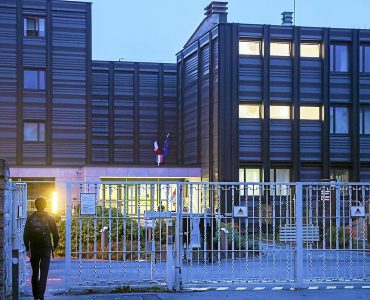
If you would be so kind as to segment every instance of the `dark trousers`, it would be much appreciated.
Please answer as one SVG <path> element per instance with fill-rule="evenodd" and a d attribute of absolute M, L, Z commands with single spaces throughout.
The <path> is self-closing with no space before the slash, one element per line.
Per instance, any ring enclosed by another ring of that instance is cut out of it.
<path fill-rule="evenodd" d="M 31 260 L 30 258 L 33 273 L 32 274 L 32 281 L 31 279 L 32 285 L 33 297 L 36 299 L 44 299 L 44 296 L 48 274 L 50 261 L 51 249 L 49 248 L 43 248 L 41 249 L 31 249 Z"/>

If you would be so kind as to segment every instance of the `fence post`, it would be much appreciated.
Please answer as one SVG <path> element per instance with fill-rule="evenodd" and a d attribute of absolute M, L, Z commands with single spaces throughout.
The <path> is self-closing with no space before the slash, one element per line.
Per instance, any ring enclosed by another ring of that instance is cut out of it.
<path fill-rule="evenodd" d="M 175 248 L 176 252 L 175 267 L 175 289 L 176 291 L 180 291 L 181 287 L 181 277 L 182 259 L 183 245 L 182 214 L 183 207 L 182 198 L 183 185 L 179 182 L 177 185 L 177 201 L 176 206 L 177 210 L 176 217 L 176 227 Z"/>
<path fill-rule="evenodd" d="M 65 245 L 65 283 L 67 292 L 71 291 L 71 274 L 72 276 L 71 269 L 71 242 L 72 234 L 71 236 L 72 214 L 72 190 L 71 183 L 67 183 L 66 190 L 66 212 Z"/>
<path fill-rule="evenodd" d="M 295 277 L 296 288 L 303 288 L 303 190 L 301 182 L 296 182 L 296 201 L 295 205 L 296 227 L 296 240 L 295 263 L 295 272 L 294 279 Z"/>
<path fill-rule="evenodd" d="M 6 295 L 8 294 L 9 272 L 10 271 L 7 267 L 9 258 L 10 258 L 7 252 L 10 248 L 9 241 L 9 236 L 7 236 L 10 232 L 7 215 L 9 219 L 9 203 L 6 202 L 11 200 L 6 198 L 8 187 L 9 169 L 6 160 L 0 159 L 0 299 L 6 299 Z"/>

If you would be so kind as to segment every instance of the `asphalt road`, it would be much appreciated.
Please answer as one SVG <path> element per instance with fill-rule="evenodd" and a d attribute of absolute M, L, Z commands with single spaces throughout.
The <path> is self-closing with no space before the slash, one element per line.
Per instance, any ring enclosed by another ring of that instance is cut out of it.
<path fill-rule="evenodd" d="M 196 292 L 166 293 L 154 293 L 132 294 L 109 294 L 89 295 L 53 296 L 47 297 L 44 299 L 66 300 L 81 299 L 106 300 L 169 300 L 173 299 L 180 300 L 186 299 L 197 300 L 225 300 L 242 300 L 246 299 L 257 300 L 297 300 L 301 299 L 320 300 L 341 300 L 370 299 L 370 289 L 355 288 L 346 290 L 344 289 L 329 290 L 325 289 L 313 290 L 305 290 L 293 291 L 287 290 L 275 291 L 271 290 L 257 291 L 218 291 Z M 31 297 L 22 297 L 23 300 L 29 300 L 34 299 Z"/>

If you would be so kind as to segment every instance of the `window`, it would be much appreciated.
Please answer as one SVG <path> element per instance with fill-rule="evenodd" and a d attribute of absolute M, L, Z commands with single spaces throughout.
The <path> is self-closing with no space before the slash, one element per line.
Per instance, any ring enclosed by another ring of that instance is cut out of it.
<path fill-rule="evenodd" d="M 290 119 L 290 106 L 270 106 L 270 119 Z"/>
<path fill-rule="evenodd" d="M 320 120 L 320 107 L 313 107 L 303 106 L 301 107 L 300 108 L 300 119 L 303 120 Z"/>
<path fill-rule="evenodd" d="M 300 53 L 301 57 L 318 58 L 320 57 L 320 44 L 310 44 L 302 43 L 300 49 Z"/>
<path fill-rule="evenodd" d="M 260 105 L 250 105 L 243 104 L 239 105 L 239 118 L 260 118 Z"/>
<path fill-rule="evenodd" d="M 346 107 L 330 107 L 330 133 L 335 134 L 348 134 L 349 132 L 349 115 L 348 108 Z"/>
<path fill-rule="evenodd" d="M 29 16 L 28 16 L 24 18 L 24 36 L 31 37 L 44 37 L 45 35 L 45 20 L 44 18 Z"/>
<path fill-rule="evenodd" d="M 360 130 L 360 134 L 370 134 L 370 106 L 364 106 L 360 108 L 360 121 L 359 119 L 360 125 L 359 123 Z"/>
<path fill-rule="evenodd" d="M 332 180 L 333 179 L 337 181 L 344 182 L 348 182 L 349 180 L 349 171 L 348 169 L 340 168 L 334 168 L 330 170 L 331 175 L 330 175 Z"/>
<path fill-rule="evenodd" d="M 44 142 L 45 140 L 45 123 L 43 122 L 25 122 L 24 125 L 24 141 L 27 141 Z"/>
<path fill-rule="evenodd" d="M 330 71 L 337 72 L 348 72 L 349 70 L 349 54 L 348 47 L 347 45 L 339 44 L 332 44 L 334 45 L 330 45 Z"/>
<path fill-rule="evenodd" d="M 359 64 L 360 72 L 365 72 L 369 73 L 370 71 L 370 45 L 363 45 L 361 46 L 360 47 L 360 60 Z"/>
<path fill-rule="evenodd" d="M 34 89 L 41 90 L 45 89 L 45 70 L 34 70 L 30 69 L 28 70 L 24 70 L 24 88 L 27 89 Z"/>
<path fill-rule="evenodd" d="M 270 169 L 270 182 L 283 183 L 289 183 L 290 181 L 290 170 L 288 169 Z M 290 186 L 282 184 L 276 186 L 276 195 L 287 195 L 289 187 Z"/>
<path fill-rule="evenodd" d="M 290 56 L 291 54 L 291 50 L 290 43 L 282 43 L 272 42 L 270 45 L 270 55 L 273 56 Z"/>
<path fill-rule="evenodd" d="M 239 170 L 239 182 L 254 182 L 258 183 L 262 181 L 261 174 L 261 169 L 255 168 L 242 168 L 240 169 Z M 249 185 L 245 186 L 241 186 L 241 195 L 245 195 L 246 194 L 250 196 L 257 195 L 255 196 L 260 195 L 260 189 L 259 185 Z"/>
<path fill-rule="evenodd" d="M 261 42 L 259 41 L 240 41 L 239 44 L 239 54 L 242 55 L 261 55 Z"/>

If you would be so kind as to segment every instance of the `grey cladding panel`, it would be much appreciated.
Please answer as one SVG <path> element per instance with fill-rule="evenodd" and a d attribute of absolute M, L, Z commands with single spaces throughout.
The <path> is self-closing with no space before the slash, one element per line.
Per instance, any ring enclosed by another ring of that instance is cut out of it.
<path fill-rule="evenodd" d="M 52 22 L 53 30 L 52 41 L 53 45 L 52 58 L 53 97 L 52 120 L 52 129 L 53 133 L 52 138 L 52 165 L 85 165 L 86 155 L 86 84 L 87 67 L 86 63 L 87 43 L 86 29 L 87 23 L 86 4 L 69 5 L 63 2 L 53 2 Z"/>
<path fill-rule="evenodd" d="M 109 115 L 108 114 L 108 69 L 104 70 L 94 70 L 92 76 L 93 95 L 92 100 L 92 119 L 91 124 L 92 144 L 92 161 L 97 163 L 102 162 L 108 162 L 109 158 L 108 149 L 109 149 L 108 122 Z"/>
<path fill-rule="evenodd" d="M 322 144 L 321 121 L 316 121 L 302 120 L 300 123 L 300 134 L 301 138 L 300 142 L 301 156 L 301 161 L 316 161 L 320 162 L 322 158 Z"/>
<path fill-rule="evenodd" d="M 15 1 L 9 1 L 5 2 L 3 0 L 0 4 L 0 117 L 0 156 L 6 159 L 11 166 L 16 163 L 16 142 L 17 100 L 17 96 L 16 92 L 17 86 L 17 77 L 16 52 L 16 16 Z"/>
<path fill-rule="evenodd" d="M 288 58 L 282 57 L 271 57 L 270 62 L 270 101 L 273 102 L 277 101 L 292 102 L 293 93 L 292 84 L 292 76 L 293 78 L 292 69 L 292 60 L 289 56 Z"/>
<path fill-rule="evenodd" d="M 370 137 L 367 135 L 363 135 L 365 136 L 360 136 L 360 161 L 363 162 L 370 162 Z"/>
<path fill-rule="evenodd" d="M 300 99 L 301 103 L 315 103 L 317 104 L 322 102 L 322 63 L 320 59 L 312 58 L 305 58 L 301 59 L 300 66 Z"/>
<path fill-rule="evenodd" d="M 321 180 L 322 178 L 322 169 L 321 167 L 313 166 L 302 166 L 301 169 L 301 181 L 306 182 L 317 182 Z"/>
<path fill-rule="evenodd" d="M 198 71 L 197 73 L 198 65 L 198 53 L 195 53 L 188 57 L 184 60 L 184 64 L 185 72 L 183 82 L 183 95 L 184 119 L 183 138 L 184 164 L 194 164 L 198 162 L 198 148 L 197 144 L 198 136 L 198 113 L 197 109 L 198 103 Z"/>
<path fill-rule="evenodd" d="M 262 161 L 262 119 L 239 119 L 239 158 L 241 162 L 246 161 L 250 162 L 257 161 Z"/>
<path fill-rule="evenodd" d="M 351 101 L 352 94 L 351 93 L 351 79 L 350 75 L 334 74 L 332 74 L 330 78 L 330 102 L 350 103 Z"/>
<path fill-rule="evenodd" d="M 350 162 L 351 160 L 351 138 L 348 136 L 335 135 L 331 135 L 330 140 L 330 153 L 331 161 L 337 161 Z"/>
<path fill-rule="evenodd" d="M 291 161 L 292 157 L 292 125 L 290 120 L 270 120 L 270 145 L 271 161 Z"/>
<path fill-rule="evenodd" d="M 262 88 L 263 84 L 262 79 L 262 56 L 249 56 L 241 55 L 239 59 L 239 100 L 248 101 L 261 101 L 262 97 Z"/>
<path fill-rule="evenodd" d="M 368 75 L 360 75 L 360 88 L 359 92 L 360 102 L 363 103 L 370 104 L 370 76 Z"/>

